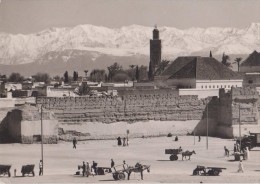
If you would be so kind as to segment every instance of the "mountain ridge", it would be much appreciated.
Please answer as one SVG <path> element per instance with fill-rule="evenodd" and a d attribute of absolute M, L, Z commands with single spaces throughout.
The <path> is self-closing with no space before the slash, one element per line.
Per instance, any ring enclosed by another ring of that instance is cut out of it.
<path fill-rule="evenodd" d="M 16 34 L 0 33 L 0 64 L 10 65 L 14 65 L 30 63 L 34 63 L 55 62 L 54 53 L 58 54 L 63 53 L 62 62 L 72 61 L 75 54 L 80 52 L 73 52 L 73 50 L 89 51 L 87 53 L 91 55 L 90 59 L 93 63 L 99 57 L 103 55 L 108 55 L 117 57 L 134 56 L 142 55 L 149 56 L 149 41 L 152 37 L 152 27 L 147 27 L 139 25 L 132 25 L 114 29 L 101 26 L 96 26 L 89 24 L 72 27 L 65 27 L 59 28 L 55 27 L 46 29 L 36 33 L 26 34 Z M 160 32 L 160 38 L 162 41 L 162 59 L 170 59 L 182 55 L 198 55 L 212 51 L 213 55 L 220 55 L 224 52 L 227 54 L 248 54 L 260 48 L 260 23 L 253 23 L 247 27 L 242 29 L 229 27 L 225 28 L 218 27 L 202 28 L 197 28 L 193 27 L 188 29 L 183 30 L 172 27 L 163 26 L 158 28 Z"/>

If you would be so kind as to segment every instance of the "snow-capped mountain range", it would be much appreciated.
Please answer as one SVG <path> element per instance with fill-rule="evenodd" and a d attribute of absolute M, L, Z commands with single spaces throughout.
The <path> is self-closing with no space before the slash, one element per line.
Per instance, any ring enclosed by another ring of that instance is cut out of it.
<path fill-rule="evenodd" d="M 35 62 L 42 63 L 55 60 L 55 57 L 65 62 L 76 56 L 74 51 L 78 54 L 86 51 L 91 54 L 91 60 L 94 62 L 100 55 L 125 56 L 142 55 L 149 56 L 149 41 L 152 37 L 152 33 L 153 27 L 146 27 L 138 25 L 134 25 L 113 29 L 105 27 L 89 25 L 80 25 L 70 28 L 52 28 L 44 30 L 40 32 L 26 35 L 22 34 L 14 34 L 0 33 L 0 64 L 14 65 Z M 244 29 L 232 28 L 225 28 L 213 27 L 204 29 L 202 28 L 193 28 L 182 30 L 171 27 L 158 27 L 160 33 L 160 37 L 162 41 L 162 58 L 167 59 L 181 55 L 197 55 L 208 53 L 210 49 L 214 55 L 220 55 L 224 52 L 227 54 L 248 54 L 256 50 L 260 50 L 260 23 L 253 23 Z"/>

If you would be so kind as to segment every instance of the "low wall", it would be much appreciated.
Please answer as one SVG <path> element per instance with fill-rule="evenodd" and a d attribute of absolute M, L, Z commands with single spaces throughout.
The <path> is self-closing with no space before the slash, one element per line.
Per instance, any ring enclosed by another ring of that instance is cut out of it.
<path fill-rule="evenodd" d="M 192 132 L 199 122 L 198 120 L 182 121 L 154 121 L 150 121 L 142 122 L 129 123 L 125 122 L 117 122 L 108 124 L 104 123 L 96 122 L 91 122 L 83 123 L 85 122 L 77 123 L 69 123 L 61 122 L 59 126 L 63 130 L 64 134 L 60 134 L 60 138 L 64 140 L 72 140 L 73 135 L 66 133 L 72 130 L 76 131 L 78 134 L 78 140 L 99 139 L 116 139 L 117 136 L 126 137 L 126 132 L 128 129 L 130 133 L 129 136 L 131 138 L 136 137 L 165 136 L 169 133 L 172 133 L 174 135 L 185 135 Z"/>

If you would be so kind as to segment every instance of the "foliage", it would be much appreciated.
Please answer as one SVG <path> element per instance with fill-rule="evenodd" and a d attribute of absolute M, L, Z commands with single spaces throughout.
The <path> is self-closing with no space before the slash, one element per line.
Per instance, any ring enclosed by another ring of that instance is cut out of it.
<path fill-rule="evenodd" d="M 118 73 L 118 72 L 123 70 L 121 65 L 119 65 L 116 61 L 115 63 L 108 67 L 107 68 L 109 73 L 108 74 L 108 79 L 109 81 L 113 81 L 114 76 Z"/>
<path fill-rule="evenodd" d="M 53 77 L 54 80 L 58 82 L 59 82 L 63 79 L 58 75 L 57 75 Z"/>
<path fill-rule="evenodd" d="M 148 79 L 148 75 L 147 66 L 141 65 L 141 67 L 139 69 L 139 81 L 146 81 Z"/>
<path fill-rule="evenodd" d="M 91 89 L 90 88 L 86 83 L 82 83 L 82 84 L 79 88 L 79 95 L 86 95 L 90 94 Z"/>
<path fill-rule="evenodd" d="M 224 52 L 223 54 L 222 60 L 222 64 L 223 64 L 228 67 L 232 67 L 231 63 L 227 61 L 231 60 L 230 59 L 230 58 L 227 54 L 226 56 Z"/>
<path fill-rule="evenodd" d="M 212 58 L 212 52 L 210 50 L 210 54 L 209 57 Z"/>
<path fill-rule="evenodd" d="M 45 82 L 47 85 L 50 81 L 50 77 L 48 73 L 40 73 L 40 72 L 36 74 L 31 77 L 36 81 L 34 82 Z"/>
<path fill-rule="evenodd" d="M 74 71 L 73 74 L 73 81 L 77 81 L 78 79 L 78 72 Z"/>
<path fill-rule="evenodd" d="M 67 70 L 64 74 L 64 83 L 68 83 L 69 81 L 69 77 L 68 72 Z"/>
<path fill-rule="evenodd" d="M 8 79 L 9 82 L 22 82 L 24 79 L 23 75 L 22 77 L 20 73 L 11 73 Z"/>
<path fill-rule="evenodd" d="M 135 78 L 138 82 L 140 79 L 139 66 L 137 64 L 135 74 Z"/>
<path fill-rule="evenodd" d="M 168 65 L 168 63 L 171 61 L 166 60 L 162 60 L 162 61 L 158 66 L 157 71 L 156 69 L 155 75 L 160 75 L 165 69 Z"/>
<path fill-rule="evenodd" d="M 113 78 L 113 82 L 124 82 L 128 80 L 130 80 L 130 78 L 128 74 L 124 71 L 119 71 L 121 72 L 117 72 Z"/>
<path fill-rule="evenodd" d="M 151 81 L 154 80 L 154 68 L 152 62 L 150 62 L 149 65 L 148 75 L 148 79 Z"/>
<path fill-rule="evenodd" d="M 106 80 L 106 76 L 107 78 L 105 70 L 104 70 L 95 69 L 91 71 L 89 78 L 89 80 L 95 82 L 99 82 L 103 81 L 104 83 Z"/>
<path fill-rule="evenodd" d="M 88 70 L 84 70 L 85 76 L 86 78 L 87 76 Z"/>
<path fill-rule="evenodd" d="M 237 63 L 238 67 L 238 73 L 240 70 L 240 63 L 242 59 L 243 58 L 236 58 L 235 61 Z"/>

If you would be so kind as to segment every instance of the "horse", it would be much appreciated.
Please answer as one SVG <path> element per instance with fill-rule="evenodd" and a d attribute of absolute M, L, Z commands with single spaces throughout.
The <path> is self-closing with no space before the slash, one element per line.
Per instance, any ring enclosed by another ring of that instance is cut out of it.
<path fill-rule="evenodd" d="M 137 163 L 135 167 L 131 166 L 128 167 L 125 171 L 128 175 L 128 181 L 130 178 L 130 176 L 132 172 L 139 173 L 141 174 L 141 178 L 143 181 L 143 171 L 147 170 L 147 172 L 150 172 L 150 165 L 144 165 L 138 164 L 137 166 Z"/>
<path fill-rule="evenodd" d="M 190 160 L 190 156 L 193 154 L 196 154 L 194 150 L 191 152 L 187 150 L 188 151 L 182 152 L 182 161 L 184 156 L 186 160 L 186 156 L 189 156 L 189 159 L 187 160 Z"/>

